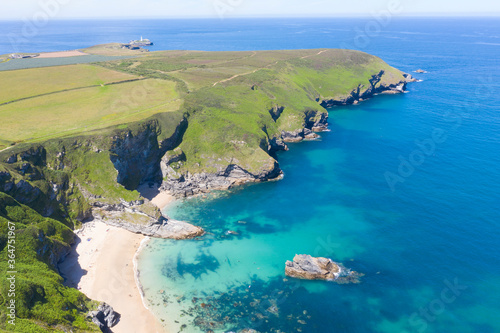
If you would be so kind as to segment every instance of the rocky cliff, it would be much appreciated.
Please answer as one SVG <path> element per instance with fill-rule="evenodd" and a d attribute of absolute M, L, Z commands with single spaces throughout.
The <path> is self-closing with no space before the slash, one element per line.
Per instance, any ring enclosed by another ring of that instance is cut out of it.
<path fill-rule="evenodd" d="M 217 167 L 211 172 L 205 171 L 193 172 L 186 166 L 188 158 L 183 150 L 179 147 L 166 153 L 161 160 L 161 169 L 163 180 L 161 190 L 170 192 L 177 197 L 185 197 L 216 190 L 223 190 L 246 183 L 267 181 L 280 178 L 283 174 L 275 155 L 277 151 L 290 149 L 286 143 L 293 143 L 305 140 L 314 140 L 320 137 L 318 133 L 328 130 L 328 113 L 326 109 L 334 106 L 356 104 L 380 94 L 395 94 L 404 93 L 408 82 L 416 81 L 408 74 L 403 74 L 398 78 L 386 78 L 384 69 L 371 76 L 365 84 L 360 84 L 346 96 L 338 98 L 330 98 L 318 97 L 314 100 L 322 106 L 318 109 L 306 108 L 299 114 L 301 118 L 297 125 L 286 128 L 279 129 L 277 133 L 269 134 L 266 125 L 262 129 L 265 135 L 260 144 L 260 149 L 269 155 L 269 159 L 261 163 L 257 170 L 251 171 L 246 168 L 236 159 L 232 159 L 226 163 L 222 163 L 223 159 L 218 159 L 219 163 L 211 163 Z M 280 128 L 280 118 L 288 112 L 286 106 L 274 105 L 268 112 L 275 124 Z M 241 144 L 247 144 L 243 140 Z"/>
<path fill-rule="evenodd" d="M 374 74 L 368 81 L 369 84 L 360 84 L 346 97 L 334 99 L 325 99 L 320 102 L 323 107 L 328 108 L 335 106 L 356 104 L 363 101 L 371 98 L 378 94 L 397 94 L 406 92 L 407 83 L 418 81 L 409 74 L 403 74 L 403 78 L 401 80 L 389 83 L 382 83 L 381 81 L 386 72 L 382 69 L 378 74 Z"/>
<path fill-rule="evenodd" d="M 178 123 L 171 129 L 162 128 L 161 123 L 155 119 L 124 130 L 118 130 L 108 136 L 94 136 L 50 142 L 34 146 L 18 147 L 0 156 L 4 163 L 0 173 L 0 191 L 8 194 L 21 203 L 30 206 L 43 216 L 56 219 L 71 227 L 86 220 L 97 218 L 108 224 L 122 227 L 136 233 L 141 233 L 148 236 L 166 238 L 191 238 L 202 234 L 204 230 L 184 222 L 166 219 L 152 203 L 142 197 L 135 190 L 140 183 L 160 181 L 162 176 L 160 162 L 165 152 L 178 144 L 187 125 L 186 118 L 177 118 Z"/>

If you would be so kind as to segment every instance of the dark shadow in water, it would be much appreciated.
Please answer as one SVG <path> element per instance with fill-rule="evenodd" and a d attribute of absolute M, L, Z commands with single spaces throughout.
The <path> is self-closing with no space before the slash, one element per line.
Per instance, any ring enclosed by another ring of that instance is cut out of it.
<path fill-rule="evenodd" d="M 211 255 L 206 252 L 204 252 L 197 255 L 195 259 L 195 263 L 186 263 L 182 260 L 182 256 L 180 253 L 177 258 L 177 272 L 180 277 L 183 277 L 187 274 L 192 275 L 196 279 L 200 278 L 201 275 L 209 272 L 210 271 L 214 272 L 220 265 L 219 261 L 215 257 Z"/>
<path fill-rule="evenodd" d="M 278 228 L 274 225 L 270 224 L 261 224 L 249 221 L 245 221 L 247 222 L 244 224 L 240 224 L 240 227 L 245 231 L 241 231 L 247 234 L 251 233 L 256 234 L 269 234 L 279 232 Z"/>

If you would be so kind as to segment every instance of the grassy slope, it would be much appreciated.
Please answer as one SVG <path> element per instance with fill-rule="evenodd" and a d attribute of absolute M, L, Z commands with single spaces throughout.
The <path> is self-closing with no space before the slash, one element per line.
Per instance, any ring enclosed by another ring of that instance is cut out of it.
<path fill-rule="evenodd" d="M 281 130 L 292 131 L 305 126 L 304 117 L 305 111 L 325 112 L 316 100 L 345 97 L 361 84 L 368 86 L 370 77 L 384 69 L 385 74 L 381 83 L 396 82 L 403 79 L 401 72 L 389 66 L 378 58 L 359 52 L 346 52 L 338 50 L 331 50 L 319 54 L 315 53 L 307 58 L 297 57 L 287 60 L 274 62 L 268 57 L 252 59 L 260 65 L 257 69 L 216 85 L 210 84 L 187 97 L 185 106 L 194 110 L 190 123 L 181 146 L 187 157 L 187 161 L 179 172 L 216 171 L 233 161 L 251 172 L 257 171 L 264 161 L 270 163 L 269 156 L 259 147 L 267 147 L 267 138 L 278 134 Z M 276 105 L 285 107 L 285 111 L 275 124 L 268 111 Z M 200 69 L 200 71 L 212 72 L 212 68 Z M 284 52 L 282 58 L 290 57 L 290 53 Z M 214 70 L 215 75 L 218 79 L 220 71 Z M 230 66 L 239 66 L 239 63 L 232 62 Z M 259 89 L 250 89 L 256 85 Z"/>
<path fill-rule="evenodd" d="M 64 332 L 72 328 L 74 332 L 100 332 L 100 330 L 85 317 L 90 308 L 95 308 L 97 304 L 75 289 L 62 286 L 62 279 L 50 261 L 49 254 L 55 252 L 59 252 L 73 242 L 73 235 L 72 230 L 57 221 L 43 217 L 30 208 L 20 204 L 10 197 L 0 192 L 0 228 L 2 232 L 0 236 L 0 328 L 23 333 L 36 332 Z M 15 223 L 15 246 L 17 278 L 16 283 L 16 303 L 17 317 L 15 326 L 6 325 L 6 303 L 9 299 L 7 280 L 8 262 L 7 231 L 9 221 Z"/>

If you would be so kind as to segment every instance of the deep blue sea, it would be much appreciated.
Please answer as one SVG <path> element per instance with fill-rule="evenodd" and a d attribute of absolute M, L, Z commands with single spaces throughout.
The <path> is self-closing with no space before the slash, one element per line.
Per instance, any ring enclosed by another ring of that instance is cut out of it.
<path fill-rule="evenodd" d="M 424 81 L 408 85 L 408 93 L 395 96 L 380 96 L 356 106 L 330 109 L 330 132 L 322 133 L 319 141 L 290 144 L 290 151 L 280 153 L 278 158 L 285 175 L 284 180 L 247 186 L 205 198 L 196 198 L 176 203 L 165 210 L 169 216 L 203 226 L 209 232 L 199 240 L 180 241 L 152 240 L 139 257 L 140 277 L 149 306 L 171 331 L 196 332 L 228 332 L 250 327 L 260 332 L 478 332 L 485 333 L 500 332 L 500 19 L 432 18 L 395 18 L 387 25 L 377 27 L 370 19 L 318 19 L 83 21 L 53 21 L 29 38 L 19 51 L 50 51 L 74 49 L 96 44 L 147 37 L 155 43 L 151 50 L 182 49 L 211 50 L 251 50 L 352 47 L 378 56 L 406 73 L 421 68 L 429 73 L 413 75 Z M 285 280 L 284 266 L 296 253 L 329 257 L 349 268 L 365 274 L 358 284 Z M 17 51 L 6 36 L 24 29 L 20 22 L 0 22 L 0 54 Z M 228 230 L 236 231 L 239 235 L 229 235 Z"/>

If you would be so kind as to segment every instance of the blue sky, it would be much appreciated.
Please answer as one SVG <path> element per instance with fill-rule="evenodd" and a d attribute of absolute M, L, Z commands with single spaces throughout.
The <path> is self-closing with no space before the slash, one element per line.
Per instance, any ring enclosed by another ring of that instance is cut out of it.
<path fill-rule="evenodd" d="M 494 0 L 325 0 L 168 0 L 2 0 L 0 7 L 0 19 L 30 19 L 35 15 L 42 17 L 44 12 L 55 18 L 86 17 L 90 18 L 121 17 L 175 17 L 179 18 L 194 17 L 220 18 L 225 17 L 284 17 L 338 16 L 369 15 L 393 8 L 398 8 L 398 15 L 406 16 L 419 15 L 453 15 L 457 16 L 472 15 L 500 15 L 500 0 Z"/>

